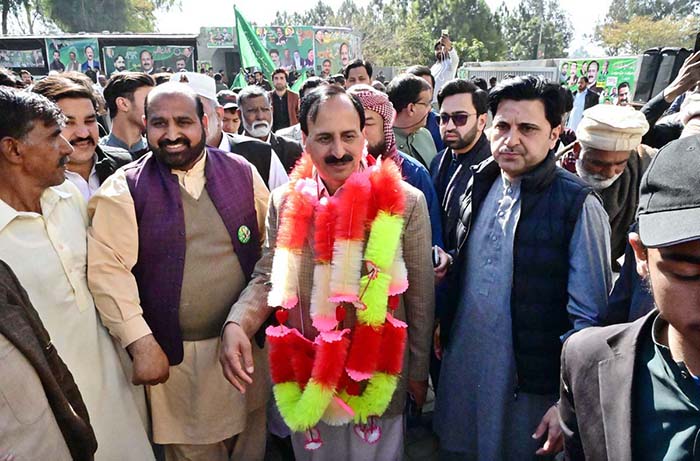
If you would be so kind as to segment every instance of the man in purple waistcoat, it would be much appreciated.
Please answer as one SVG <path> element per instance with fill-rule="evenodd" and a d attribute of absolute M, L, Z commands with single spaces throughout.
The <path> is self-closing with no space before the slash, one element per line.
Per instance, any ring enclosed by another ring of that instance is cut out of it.
<path fill-rule="evenodd" d="M 269 192 L 256 170 L 242 157 L 205 146 L 208 120 L 198 96 L 183 83 L 167 83 L 152 90 L 146 101 L 144 120 L 150 153 L 121 169 L 102 186 L 88 205 L 91 221 L 88 245 L 88 280 L 104 324 L 129 352 L 133 360 L 133 384 L 146 384 L 155 443 L 163 445 L 166 461 L 195 460 L 263 459 L 265 444 L 265 404 L 269 389 L 263 351 L 255 346 L 256 364 L 261 368 L 259 385 L 243 395 L 226 381 L 218 361 L 219 335 L 231 306 L 252 276 L 255 263 L 259 259 Z"/>

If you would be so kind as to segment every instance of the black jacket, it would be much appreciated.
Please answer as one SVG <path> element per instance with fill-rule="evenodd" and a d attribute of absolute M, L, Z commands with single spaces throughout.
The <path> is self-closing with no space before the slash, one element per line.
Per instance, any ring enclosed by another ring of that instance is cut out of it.
<path fill-rule="evenodd" d="M 119 148 L 101 145 L 97 145 L 95 150 L 97 158 L 95 165 L 95 170 L 101 184 L 119 168 L 124 165 L 131 163 L 132 159 L 131 154 L 126 150 Z"/>
<path fill-rule="evenodd" d="M 662 91 L 643 106 L 641 111 L 645 116 L 650 127 L 649 131 L 642 137 L 642 143 L 655 148 L 661 148 L 669 142 L 679 138 L 683 128 L 682 124 L 676 117 L 670 117 L 657 123 L 664 113 L 671 105 L 665 99 Z"/>
<path fill-rule="evenodd" d="M 599 94 L 596 93 L 590 89 L 588 89 L 586 94 L 585 97 L 584 106 L 584 110 L 594 106 L 598 104 L 599 102 Z M 575 98 L 578 92 L 579 91 L 577 91 L 573 93 L 574 97 Z"/>
<path fill-rule="evenodd" d="M 299 142 L 271 133 L 270 138 L 270 144 L 280 159 L 288 174 L 291 172 L 299 158 L 300 158 L 303 151 L 303 147 Z"/>
<path fill-rule="evenodd" d="M 271 164 L 272 147 L 269 144 L 247 136 L 229 133 L 225 133 L 228 139 L 230 151 L 243 157 L 255 167 L 269 189 L 270 188 L 269 179 Z"/>

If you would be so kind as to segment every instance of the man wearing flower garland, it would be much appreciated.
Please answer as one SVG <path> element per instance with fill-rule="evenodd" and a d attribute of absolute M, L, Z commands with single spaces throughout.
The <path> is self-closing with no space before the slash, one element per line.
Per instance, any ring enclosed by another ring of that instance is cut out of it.
<path fill-rule="evenodd" d="M 274 191 L 268 213 L 263 255 L 255 270 L 254 278 L 233 307 L 223 332 L 221 359 L 226 377 L 240 390 L 254 385 L 250 338 L 276 306 L 279 325 L 268 327 L 267 335 L 270 346 L 270 365 L 276 401 L 284 420 L 294 432 L 292 438 L 296 459 L 403 459 L 403 411 L 406 388 L 420 406 L 424 402 L 427 386 L 430 339 L 434 302 L 433 273 L 430 255 L 431 238 L 428 211 L 423 194 L 402 181 L 394 161 L 368 165 L 364 152 L 364 109 L 359 101 L 334 85 L 318 88 L 304 98 L 299 115 L 306 152 L 293 173 L 289 186 Z"/>

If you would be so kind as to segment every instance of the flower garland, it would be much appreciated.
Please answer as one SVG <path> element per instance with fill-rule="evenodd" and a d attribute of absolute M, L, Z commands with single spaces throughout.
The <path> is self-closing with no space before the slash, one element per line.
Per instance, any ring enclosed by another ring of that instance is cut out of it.
<path fill-rule="evenodd" d="M 268 327 L 266 331 L 270 346 L 270 363 L 274 395 L 282 417 L 293 431 L 307 431 L 307 448 L 316 449 L 323 443 L 314 427 L 322 420 L 331 426 L 356 422 L 356 432 L 370 444 L 380 437 L 357 431 L 359 426 L 369 423 L 375 432 L 374 420 L 386 411 L 397 385 L 402 366 L 408 327 L 389 313 L 398 305 L 398 295 L 409 287 L 400 244 L 404 221 L 405 198 L 401 186 L 401 176 L 394 162 L 386 161 L 352 174 L 333 197 L 317 198 L 317 185 L 313 177 L 313 163 L 305 153 L 292 174 L 289 191 L 281 210 L 280 224 L 271 275 L 272 286 L 268 298 L 268 305 L 281 307 L 275 314 L 280 325 Z M 313 286 L 310 303 L 310 313 L 313 325 L 319 333 L 312 342 L 297 330 L 285 326 L 289 310 L 298 304 L 298 282 L 302 251 L 313 224 L 314 260 Z M 337 328 L 346 316 L 343 304 L 355 307 L 356 323 L 352 330 Z M 368 272 L 361 276 L 363 260 Z"/>

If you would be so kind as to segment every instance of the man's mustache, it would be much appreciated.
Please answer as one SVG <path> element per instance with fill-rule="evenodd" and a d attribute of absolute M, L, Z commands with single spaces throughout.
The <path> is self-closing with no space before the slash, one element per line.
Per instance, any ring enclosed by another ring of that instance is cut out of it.
<path fill-rule="evenodd" d="M 339 158 L 338 158 L 334 156 L 329 156 L 325 157 L 324 161 L 327 165 L 331 165 L 343 163 L 352 162 L 353 161 L 353 157 L 349 154 L 345 154 L 345 155 Z"/>
<path fill-rule="evenodd" d="M 70 160 L 69 156 L 62 156 L 59 160 L 59 167 L 62 167 L 66 165 Z"/>
<path fill-rule="evenodd" d="M 92 145 L 96 144 L 95 143 L 94 139 L 91 137 L 82 137 L 80 138 L 73 138 L 70 142 L 70 144 L 74 146 L 75 144 L 86 141 L 90 143 Z"/>

